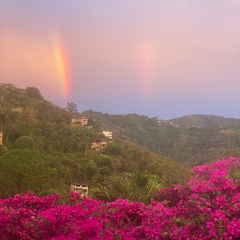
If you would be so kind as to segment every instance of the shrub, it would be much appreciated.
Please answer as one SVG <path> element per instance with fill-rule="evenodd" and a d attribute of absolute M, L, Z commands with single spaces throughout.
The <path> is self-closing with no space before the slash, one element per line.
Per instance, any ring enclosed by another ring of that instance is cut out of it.
<path fill-rule="evenodd" d="M 233 157 L 220 160 L 208 166 L 200 166 L 193 168 L 194 176 L 182 186 L 178 185 L 160 190 L 156 193 L 157 200 L 148 205 L 142 203 L 119 199 L 113 202 L 104 203 L 104 202 L 81 196 L 76 193 L 71 193 L 69 201 L 63 204 L 58 203 L 59 195 L 47 196 L 41 198 L 30 192 L 24 195 L 16 195 L 12 198 L 0 199 L 0 239 L 20 239 L 24 240 L 33 239 L 57 239 L 59 240 L 70 239 L 160 239 L 240 239 L 240 189 L 239 182 L 234 173 L 239 171 L 240 163 L 240 159 Z M 234 179 L 230 178 L 234 175 Z"/>

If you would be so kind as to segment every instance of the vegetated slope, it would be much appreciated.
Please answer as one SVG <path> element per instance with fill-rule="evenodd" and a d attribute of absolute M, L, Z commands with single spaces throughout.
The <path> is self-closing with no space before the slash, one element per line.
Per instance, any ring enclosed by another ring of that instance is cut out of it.
<path fill-rule="evenodd" d="M 208 127 L 214 125 L 219 125 L 240 124 L 240 119 L 231 118 L 227 118 L 219 116 L 213 115 L 194 114 L 192 115 L 179 117 L 179 118 L 172 119 L 168 120 L 174 123 L 183 127 Z"/>
<path fill-rule="evenodd" d="M 93 116 L 104 126 L 122 138 L 128 139 L 136 143 L 147 147 L 157 153 L 171 158 L 178 162 L 179 162 L 189 165 L 196 165 L 213 161 L 224 156 L 234 155 L 239 157 L 240 153 L 240 119 L 225 118 L 212 115 L 196 115 L 186 116 L 166 121 L 167 120 L 159 120 L 156 118 L 149 118 L 146 116 L 140 116 L 136 114 L 118 115 L 114 115 L 99 113 L 91 111 L 83 112 L 84 115 Z"/>
<path fill-rule="evenodd" d="M 84 182 L 89 184 L 91 190 L 96 188 L 98 184 L 103 184 L 109 176 L 114 175 L 116 176 L 140 171 L 152 175 L 157 175 L 160 179 L 162 186 L 171 186 L 172 184 L 184 182 L 190 177 L 190 170 L 178 164 L 167 157 L 151 153 L 149 149 L 134 143 L 129 139 L 122 139 L 120 133 L 117 137 L 115 133 L 121 130 L 121 126 L 114 132 L 113 143 L 109 144 L 103 151 L 97 152 L 91 149 L 91 145 L 94 139 L 99 136 L 101 130 L 113 128 L 117 129 L 117 124 L 105 119 L 103 114 L 96 113 L 99 117 L 95 119 L 95 113 L 93 112 L 92 120 L 93 128 L 89 129 L 83 126 L 71 127 L 71 120 L 75 115 L 82 116 L 86 114 L 73 113 L 54 105 L 50 102 L 43 99 L 39 90 L 34 87 L 23 89 L 19 89 L 13 86 L 4 86 L 0 85 L 0 129 L 4 134 L 3 143 L 6 147 L 0 146 L 0 196 L 4 197 L 11 196 L 17 193 L 24 193 L 29 190 L 33 190 L 38 194 L 42 195 L 59 192 L 63 194 L 68 194 L 71 182 Z"/>

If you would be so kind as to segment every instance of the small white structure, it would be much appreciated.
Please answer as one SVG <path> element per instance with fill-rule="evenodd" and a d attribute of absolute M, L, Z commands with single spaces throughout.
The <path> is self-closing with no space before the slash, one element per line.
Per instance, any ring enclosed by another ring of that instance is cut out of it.
<path fill-rule="evenodd" d="M 108 131 L 102 131 L 102 133 L 104 136 L 110 138 L 111 140 L 113 136 L 112 132 Z"/>
<path fill-rule="evenodd" d="M 80 194 L 82 196 L 88 196 L 88 184 L 82 183 L 72 183 L 70 189 L 71 192 L 76 192 Z"/>

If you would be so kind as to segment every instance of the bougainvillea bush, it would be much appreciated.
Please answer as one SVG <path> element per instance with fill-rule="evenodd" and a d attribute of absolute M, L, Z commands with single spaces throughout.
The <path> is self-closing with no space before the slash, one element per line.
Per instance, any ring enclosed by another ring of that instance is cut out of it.
<path fill-rule="evenodd" d="M 68 239 L 133 239 L 184 239 L 240 239 L 240 182 L 239 178 L 240 168 L 240 159 L 233 157 L 227 159 L 223 159 L 206 166 L 198 166 L 193 169 L 193 177 L 182 186 L 178 185 L 171 188 L 162 189 L 156 192 L 156 199 L 149 205 L 137 202 L 130 202 L 121 198 L 114 202 L 105 203 L 100 201 L 85 197 L 81 197 L 76 193 L 71 193 L 69 202 L 64 204 L 59 202 L 60 195 L 47 196 L 41 198 L 30 192 L 24 195 L 16 195 L 12 198 L 0 199 L 0 240 L 11 239 L 47 239 L 65 240 Z"/>

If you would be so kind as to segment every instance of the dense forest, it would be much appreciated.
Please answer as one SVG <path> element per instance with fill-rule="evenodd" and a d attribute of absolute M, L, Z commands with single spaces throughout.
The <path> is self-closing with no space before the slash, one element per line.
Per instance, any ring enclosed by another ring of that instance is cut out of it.
<path fill-rule="evenodd" d="M 190 178 L 190 170 L 167 157 L 153 152 L 129 138 L 123 136 L 117 128 L 114 130 L 113 141 L 106 146 L 101 152 L 91 149 L 92 142 L 99 137 L 103 129 L 112 130 L 113 124 L 107 120 L 110 115 L 106 115 L 106 122 L 101 118 L 102 114 L 96 113 L 89 117 L 87 113 L 78 113 L 74 103 L 68 103 L 65 110 L 44 99 L 38 89 L 34 87 L 29 87 L 25 89 L 19 89 L 14 86 L 1 84 L 0 89 L 0 130 L 3 134 L 3 143 L 0 147 L 0 197 L 8 197 L 18 193 L 25 193 L 32 189 L 37 195 L 46 195 L 59 192 L 62 196 L 68 195 L 71 182 L 83 182 L 89 185 L 90 195 L 99 199 L 108 200 L 114 200 L 120 196 L 126 196 L 130 199 L 146 202 L 150 201 L 152 192 L 157 189 L 186 181 Z M 91 124 L 91 128 L 82 126 L 72 127 L 71 122 L 72 118 L 86 116 Z M 126 123 L 119 115 L 119 129 Z M 142 193 L 150 198 L 142 200 Z M 129 128 L 131 128 L 131 121 L 129 121 Z"/>
<path fill-rule="evenodd" d="M 136 114 L 118 115 L 103 114 L 103 113 L 91 111 L 85 111 L 84 115 L 98 119 L 102 126 L 108 128 L 118 136 L 126 140 L 131 141 L 142 146 L 148 147 L 151 151 L 172 159 L 184 165 L 193 166 L 212 162 L 224 156 L 240 156 L 240 119 L 235 119 L 227 118 L 211 115 L 202 115 L 198 114 L 167 120 L 163 120 L 156 118 L 150 118 L 146 116 L 140 116 Z"/>

